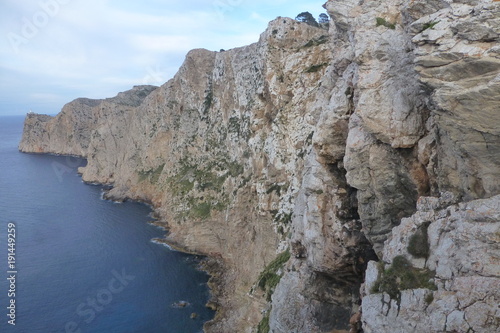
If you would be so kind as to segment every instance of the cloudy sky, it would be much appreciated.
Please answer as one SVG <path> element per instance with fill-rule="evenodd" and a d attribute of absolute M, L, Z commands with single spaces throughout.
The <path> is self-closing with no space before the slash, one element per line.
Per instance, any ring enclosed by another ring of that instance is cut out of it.
<path fill-rule="evenodd" d="M 212 50 L 228 49 L 256 42 L 269 21 L 279 16 L 296 17 L 300 12 L 309 11 L 317 18 L 324 10 L 321 5 L 327 0 L 145 0 L 139 1 L 109 0 L 0 0 L 0 115 L 24 114 L 31 109 L 38 113 L 57 114 L 64 104 L 78 97 L 100 98 L 111 97 L 138 84 L 149 84 L 160 85 L 172 77 L 182 63 L 186 52 L 194 48 L 204 48 Z"/>

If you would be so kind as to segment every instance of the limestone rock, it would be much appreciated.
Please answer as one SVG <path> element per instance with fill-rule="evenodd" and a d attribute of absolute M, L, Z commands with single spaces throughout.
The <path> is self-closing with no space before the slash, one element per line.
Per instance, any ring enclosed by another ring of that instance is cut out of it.
<path fill-rule="evenodd" d="M 79 155 L 87 158 L 89 164 L 80 170 L 85 181 L 114 185 L 107 197 L 116 200 L 127 198 L 150 202 L 168 229 L 167 242 L 191 252 L 197 252 L 221 259 L 222 267 L 215 270 L 212 282 L 214 297 L 212 301 L 219 309 L 217 320 L 206 325 L 206 330 L 214 332 L 234 331 L 249 332 L 262 318 L 261 310 L 266 302 L 259 293 L 249 294 L 261 270 L 286 246 L 295 198 L 301 184 L 304 161 L 311 148 L 314 129 L 328 91 L 321 87 L 321 79 L 332 58 L 328 32 L 287 18 L 278 18 L 270 24 L 257 43 L 245 47 L 219 52 L 197 49 L 190 52 L 175 77 L 160 87 L 136 87 L 113 98 L 102 100 L 78 99 L 66 105 L 61 113 L 53 119 L 39 116 L 28 117 L 20 150 Z M 224 274 L 218 278 L 220 269 Z"/>
<path fill-rule="evenodd" d="M 500 195 L 488 199 L 483 199 L 447 206 L 437 198 L 421 198 L 429 203 L 420 206 L 420 210 L 410 217 L 403 219 L 401 225 L 393 229 L 392 237 L 385 243 L 383 261 L 390 263 L 397 256 L 406 256 L 415 267 L 425 267 L 435 273 L 436 290 L 422 289 L 401 290 L 401 299 L 390 299 L 389 294 L 373 293 L 372 287 L 380 276 L 378 265 L 371 263 L 367 269 L 362 307 L 364 332 L 384 332 L 388 331 L 415 332 L 449 332 L 456 331 L 495 332 L 500 329 L 500 312 L 498 308 L 500 301 L 500 272 L 498 264 L 500 257 Z M 428 235 L 429 257 L 424 260 L 414 257 L 408 253 L 409 244 L 417 229 L 424 224 L 428 224 Z"/>

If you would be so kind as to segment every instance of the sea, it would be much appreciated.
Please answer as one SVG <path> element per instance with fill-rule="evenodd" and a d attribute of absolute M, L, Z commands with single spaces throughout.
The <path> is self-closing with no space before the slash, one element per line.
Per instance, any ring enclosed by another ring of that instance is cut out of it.
<path fill-rule="evenodd" d="M 208 276 L 198 269 L 198 257 L 174 251 L 151 240 L 165 236 L 165 231 L 149 223 L 152 219 L 150 206 L 135 202 L 115 203 L 102 199 L 103 186 L 85 184 L 77 173 L 78 167 L 87 164 L 84 159 L 62 156 L 28 154 L 20 153 L 17 148 L 22 134 L 24 116 L 1 116 L 0 121 L 0 332 L 39 333 L 67 332 L 78 333 L 183 333 L 202 332 L 203 323 L 212 319 L 215 313 L 204 306 L 209 299 Z"/>

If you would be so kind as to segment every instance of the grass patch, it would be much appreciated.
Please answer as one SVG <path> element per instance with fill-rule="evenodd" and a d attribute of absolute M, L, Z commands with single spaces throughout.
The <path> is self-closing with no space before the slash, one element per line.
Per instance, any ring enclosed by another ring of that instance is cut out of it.
<path fill-rule="evenodd" d="M 258 278 L 258 285 L 262 290 L 266 292 L 266 300 L 270 301 L 275 288 L 279 282 L 282 276 L 278 272 L 290 258 L 290 253 L 288 249 L 277 256 L 261 273 Z"/>
<path fill-rule="evenodd" d="M 213 211 L 222 211 L 226 209 L 229 203 L 228 195 L 225 192 L 224 183 L 230 177 L 236 177 L 240 175 L 244 172 L 244 167 L 236 161 L 229 161 L 225 159 L 210 162 L 205 165 L 199 165 L 185 157 L 179 161 L 180 167 L 177 173 L 167 179 L 168 185 L 170 192 L 178 201 L 179 207 L 183 207 L 177 216 L 180 219 L 185 218 L 202 219 L 206 219 L 210 217 Z"/>
<path fill-rule="evenodd" d="M 162 172 L 164 168 L 165 164 L 160 164 L 157 168 L 144 171 L 139 171 L 138 173 L 140 182 L 147 180 L 149 180 L 152 184 L 156 184 L 157 183 Z"/>
<path fill-rule="evenodd" d="M 428 29 L 433 29 L 435 25 L 436 25 L 441 21 L 436 21 L 432 22 L 429 22 L 424 24 L 422 28 L 421 32 Z"/>
<path fill-rule="evenodd" d="M 407 249 L 409 253 L 413 256 L 417 258 L 428 258 L 430 253 L 430 249 L 428 241 L 428 228 L 431 223 L 428 222 L 421 225 L 414 234 L 410 237 Z"/>
<path fill-rule="evenodd" d="M 432 290 L 436 290 L 436 287 L 434 283 L 429 281 L 435 276 L 435 273 L 427 269 L 420 269 L 413 267 L 409 261 L 403 256 L 396 256 L 393 260 L 392 265 L 381 273 L 372 288 L 372 293 L 379 293 L 386 292 L 393 299 L 400 300 L 402 290 L 423 288 Z"/>
<path fill-rule="evenodd" d="M 391 23 L 386 20 L 385 19 L 380 17 L 376 17 L 376 26 L 383 26 L 394 30 L 396 26 L 395 23 Z"/>
<path fill-rule="evenodd" d="M 222 211 L 227 208 L 227 200 L 219 200 L 213 197 L 203 198 L 196 198 L 190 197 L 186 199 L 189 205 L 189 209 L 180 214 L 178 217 L 186 217 L 194 219 L 204 220 L 210 218 L 213 211 Z"/>
<path fill-rule="evenodd" d="M 177 184 L 178 187 L 177 188 L 178 193 L 183 194 L 185 194 L 192 190 L 194 187 L 194 182 L 190 181 L 187 179 L 181 179 Z"/>
<path fill-rule="evenodd" d="M 210 217 L 211 213 L 211 204 L 208 202 L 202 202 L 196 205 L 195 205 L 191 208 L 189 212 L 189 216 L 194 218 L 203 219 Z"/>
<path fill-rule="evenodd" d="M 257 329 L 257 333 L 269 333 L 270 331 L 270 327 L 269 323 L 270 317 L 270 311 L 266 313 L 258 325 Z"/>
<path fill-rule="evenodd" d="M 212 190 L 218 192 L 222 192 L 222 188 L 224 183 L 229 176 L 234 177 L 241 175 L 244 171 L 244 166 L 235 161 L 228 162 L 227 160 L 214 161 L 202 167 L 193 163 L 190 163 L 186 158 L 180 161 L 181 167 L 178 173 L 168 179 L 172 193 L 176 195 L 183 195 L 189 192 L 196 186 L 196 189 L 201 191 Z"/>

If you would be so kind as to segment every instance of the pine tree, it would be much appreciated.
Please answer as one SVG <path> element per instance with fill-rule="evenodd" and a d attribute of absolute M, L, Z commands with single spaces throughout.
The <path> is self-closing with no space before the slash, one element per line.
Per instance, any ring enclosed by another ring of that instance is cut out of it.
<path fill-rule="evenodd" d="M 312 15 L 311 13 L 307 12 L 303 12 L 301 13 L 294 19 L 300 22 L 306 23 L 312 26 L 319 27 L 319 26 L 316 20 Z"/>

